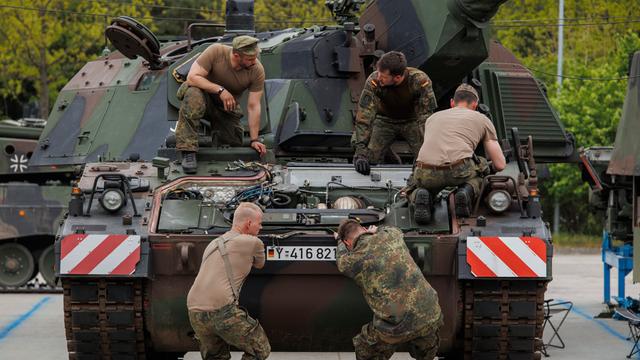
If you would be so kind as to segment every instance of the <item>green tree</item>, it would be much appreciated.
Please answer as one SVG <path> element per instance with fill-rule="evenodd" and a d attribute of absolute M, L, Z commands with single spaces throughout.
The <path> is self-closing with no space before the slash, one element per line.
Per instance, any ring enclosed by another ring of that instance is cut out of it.
<path fill-rule="evenodd" d="M 157 28 L 156 34 L 160 37 L 170 37 L 183 36 L 186 34 L 188 26 L 192 23 L 199 22 L 209 22 L 224 23 L 225 5 L 226 1 L 220 0 L 182 0 L 177 4 L 171 2 L 161 6 L 159 5 L 153 7 L 152 14 L 155 18 L 154 23 Z"/>
<path fill-rule="evenodd" d="M 615 139 L 616 130 L 622 114 L 622 108 L 626 93 L 627 83 L 625 79 L 628 72 L 628 62 L 630 53 L 640 50 L 640 37 L 632 31 L 617 40 L 615 53 L 608 57 L 607 61 L 596 66 L 586 65 L 580 60 L 570 60 L 568 64 L 576 78 L 564 79 L 562 93 L 552 101 L 560 115 L 567 130 L 574 135 L 578 144 L 583 147 L 612 145 Z M 552 181 L 546 184 L 549 194 L 555 200 L 559 201 L 563 209 L 562 214 L 564 228 L 576 232 L 600 232 L 602 225 L 600 220 L 592 218 L 586 206 L 588 197 L 589 187 L 582 181 L 578 167 L 570 163 L 551 166 Z M 586 79 L 604 79 L 602 80 L 584 80 Z"/>
<path fill-rule="evenodd" d="M 101 1 L 43 0 L 24 1 L 20 0 L 9 0 L 0 5 L 0 16 L 3 20 L 3 25 L 0 29 L 0 64 L 4 70 L 0 75 L 0 96 L 16 98 L 21 97 L 28 86 L 33 86 L 39 105 L 40 117 L 47 118 L 51 101 L 56 97 L 59 89 L 84 63 L 97 57 L 104 44 L 103 32 L 108 20 L 115 14 L 139 17 L 149 16 L 148 8 L 136 6 L 147 4 L 150 0 L 133 0 L 129 3 Z"/>
<path fill-rule="evenodd" d="M 307 27 L 313 25 L 320 25 L 335 24 L 328 9 L 324 4 L 324 0 L 312 0 L 296 1 L 295 4 L 279 0 L 264 0 L 262 1 L 256 1 L 255 7 L 256 17 L 256 28 L 260 31 L 266 31 L 294 27 Z"/>
<path fill-rule="evenodd" d="M 567 0 L 565 4 L 565 52 L 563 88 L 559 96 L 556 91 L 557 33 L 557 1 L 543 0 L 521 0 L 507 2 L 500 10 L 494 22 L 496 38 L 515 53 L 518 58 L 548 85 L 551 100 L 557 110 L 566 129 L 575 135 L 578 146 L 585 147 L 596 145 L 612 145 L 625 96 L 627 81 L 614 79 L 626 77 L 629 54 L 640 49 L 638 17 L 633 14 L 640 14 L 640 3 L 627 1 Z M 543 184 L 547 196 L 544 202 L 547 216 L 552 213 L 550 204 L 557 201 L 562 205 L 562 229 L 574 232 L 601 232 L 601 221 L 592 217 L 587 208 L 588 187 L 581 179 L 579 171 L 575 164 L 551 165 L 551 178 Z"/>

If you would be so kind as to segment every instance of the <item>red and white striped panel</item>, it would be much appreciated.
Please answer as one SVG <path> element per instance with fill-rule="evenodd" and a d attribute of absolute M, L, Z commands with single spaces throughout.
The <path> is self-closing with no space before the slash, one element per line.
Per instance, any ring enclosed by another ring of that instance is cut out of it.
<path fill-rule="evenodd" d="M 468 237 L 467 242 L 467 261 L 471 268 L 472 274 L 476 277 L 547 277 L 547 271 L 546 244 L 542 239 L 534 237 Z"/>
<path fill-rule="evenodd" d="M 75 234 L 64 237 L 61 243 L 61 250 L 60 273 L 71 275 L 129 275 L 134 273 L 136 265 L 140 260 L 140 235 L 97 235 Z"/>

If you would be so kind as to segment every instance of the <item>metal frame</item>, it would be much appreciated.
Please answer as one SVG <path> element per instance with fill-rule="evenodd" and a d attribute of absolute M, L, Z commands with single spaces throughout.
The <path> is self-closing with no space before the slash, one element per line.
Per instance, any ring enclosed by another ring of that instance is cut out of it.
<path fill-rule="evenodd" d="M 543 333 L 548 324 L 553 331 L 553 334 L 546 344 L 543 340 L 541 353 L 546 357 L 550 356 L 546 348 L 551 347 L 561 349 L 565 349 L 565 344 L 559 333 L 560 329 L 573 307 L 573 302 L 569 301 L 561 301 L 553 302 L 555 299 L 548 299 L 544 301 L 544 312 Z M 551 320 L 555 314 L 563 314 L 556 326 Z M 554 344 L 553 342 L 557 337 L 559 344 Z"/>
<path fill-rule="evenodd" d="M 608 231 L 604 229 L 602 241 L 602 255 L 604 278 L 604 303 L 610 305 L 611 295 L 610 291 L 611 283 L 611 276 L 610 272 L 611 268 L 618 268 L 618 296 L 613 298 L 619 303 L 623 305 L 625 298 L 625 278 L 633 269 L 633 246 L 629 244 L 625 244 L 621 246 L 613 246 L 613 239 Z"/>
<path fill-rule="evenodd" d="M 138 213 L 132 193 L 128 178 L 124 175 L 120 174 L 101 174 L 96 176 L 92 187 L 91 194 L 88 204 L 87 209 L 84 216 L 90 217 L 90 212 L 97 187 L 98 181 L 101 178 L 105 180 L 115 181 L 119 181 L 123 184 L 124 188 L 124 195 L 127 196 L 128 194 L 134 212 L 133 216 L 138 217 L 141 215 Z"/>
<path fill-rule="evenodd" d="M 633 341 L 633 346 L 629 353 L 626 357 L 630 358 L 636 354 L 640 353 L 640 316 L 631 311 L 627 309 L 621 308 L 623 309 L 616 309 L 615 314 L 627 322 L 629 327 L 630 335 L 627 339 Z"/>

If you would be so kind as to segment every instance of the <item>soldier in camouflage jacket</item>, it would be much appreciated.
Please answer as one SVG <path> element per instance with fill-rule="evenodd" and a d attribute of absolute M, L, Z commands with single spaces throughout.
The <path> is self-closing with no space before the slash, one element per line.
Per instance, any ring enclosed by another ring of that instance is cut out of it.
<path fill-rule="evenodd" d="M 392 51 L 383 55 L 377 63 L 377 70 L 369 76 L 361 93 L 352 144 L 356 150 L 353 161 L 355 169 L 366 176 L 370 170 L 369 163 L 381 163 L 385 153 L 398 135 L 402 136 L 407 142 L 414 156 L 417 156 L 423 141 L 424 123 L 437 107 L 436 100 L 429 77 L 419 69 L 408 67 L 403 53 Z"/>
<path fill-rule="evenodd" d="M 353 279 L 362 290 L 365 299 L 374 314 L 372 321 L 362 327 L 361 333 L 353 338 L 357 360 L 372 359 L 381 360 L 390 358 L 398 345 L 407 342 L 411 356 L 417 359 L 431 360 L 436 356 L 439 340 L 438 333 L 443 321 L 436 291 L 431 287 L 411 257 L 400 230 L 394 227 L 385 227 L 378 230 L 374 227 L 365 230 L 356 220 L 345 220 L 338 229 L 337 266 L 342 273 Z"/>

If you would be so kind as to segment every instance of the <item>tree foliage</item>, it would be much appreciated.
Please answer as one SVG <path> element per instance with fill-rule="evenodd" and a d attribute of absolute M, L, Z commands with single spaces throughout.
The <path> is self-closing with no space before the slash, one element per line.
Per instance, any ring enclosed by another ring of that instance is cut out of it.
<path fill-rule="evenodd" d="M 4 70 L 0 75 L 0 96 L 17 98 L 24 93 L 27 88 L 32 87 L 36 91 L 32 96 L 38 98 L 41 117 L 46 118 L 50 109 L 49 105 L 56 96 L 58 91 L 75 72 L 87 61 L 96 57 L 104 46 L 103 33 L 106 23 L 113 13 L 124 13 L 135 16 L 148 16 L 148 11 L 131 5 L 144 4 L 143 0 L 135 0 L 131 3 L 125 3 L 102 1 L 39 0 L 26 1 L 17 0 L 7 0 L 0 8 L 0 16 L 3 25 L 0 29 L 0 65 Z"/>
<path fill-rule="evenodd" d="M 558 47 L 558 2 L 549 0 L 522 0 L 505 3 L 494 22 L 496 38 L 515 53 L 532 72 L 547 83 L 551 100 L 559 114 L 565 128 L 575 136 L 577 145 L 583 147 L 613 144 L 626 92 L 629 54 L 640 50 L 640 24 L 635 14 L 640 14 L 640 2 L 622 1 L 567 0 L 565 4 L 564 51 L 564 77 L 561 91 L 557 92 L 556 68 Z M 589 187 L 581 180 L 580 172 L 575 164 L 562 164 L 550 166 L 551 178 L 544 183 L 546 198 L 545 205 L 546 214 L 552 214 L 552 203 L 556 201 L 561 204 L 561 224 L 563 229 L 573 232 L 600 232 L 602 228 L 601 220 L 592 217 L 587 207 Z"/>
<path fill-rule="evenodd" d="M 179 2 L 150 0 L 91 0 L 87 1 L 69 0 L 8 0 L 0 3 L 0 15 L 3 25 L 0 29 L 0 65 L 4 70 L 0 75 L 0 98 L 18 100 L 38 99 L 41 118 L 46 118 L 52 104 L 60 89 L 85 63 L 99 56 L 107 44 L 104 38 L 104 28 L 113 17 L 124 15 L 134 17 L 150 28 L 160 37 L 183 37 L 189 24 L 195 22 L 207 22 L 224 23 L 224 16 L 226 0 L 183 0 Z M 330 21 L 329 13 L 321 0 L 298 1 L 259 0 L 255 2 L 256 30 L 261 31 L 294 27 L 309 26 Z"/>

